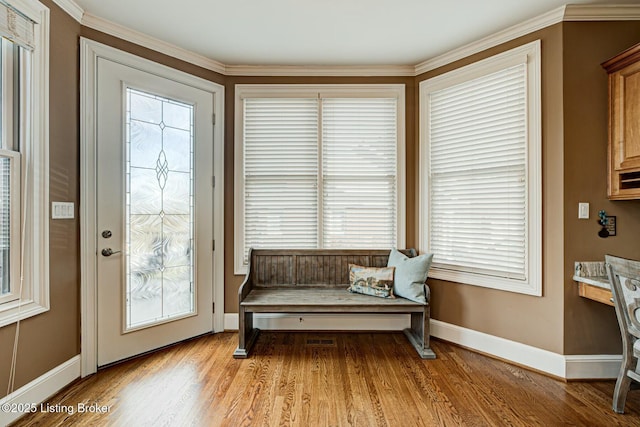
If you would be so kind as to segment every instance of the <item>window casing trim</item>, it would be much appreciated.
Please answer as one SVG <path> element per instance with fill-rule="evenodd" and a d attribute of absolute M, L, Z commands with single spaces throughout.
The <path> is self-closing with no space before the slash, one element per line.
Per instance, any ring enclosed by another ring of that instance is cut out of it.
<path fill-rule="evenodd" d="M 244 262 L 244 175 L 243 160 L 244 156 L 243 145 L 244 138 L 243 131 L 243 98 L 347 98 L 397 98 L 397 175 L 396 216 L 397 220 L 396 233 L 397 247 L 405 247 L 406 225 L 406 181 L 405 114 L 405 84 L 388 84 L 360 85 L 356 84 L 332 85 L 262 84 L 237 84 L 235 89 L 234 148 L 234 274 L 239 275 L 247 274 L 247 266 Z"/>
<path fill-rule="evenodd" d="M 25 246 L 23 250 L 24 274 L 21 299 L 0 305 L 0 327 L 48 311 L 50 307 L 49 294 L 49 101 L 49 53 L 50 13 L 48 8 L 36 0 L 7 0 L 8 4 L 35 22 L 34 35 L 36 47 L 29 59 L 20 63 L 23 70 L 28 67 L 29 72 L 24 72 L 21 78 L 29 81 L 20 95 L 23 101 L 20 106 L 20 116 L 28 119 L 20 121 L 20 138 L 22 165 L 22 190 L 23 209 L 27 209 L 21 213 L 25 237 Z"/>
<path fill-rule="evenodd" d="M 454 282 L 538 296 L 542 296 L 542 171 L 541 159 L 542 155 L 541 110 L 541 42 L 537 40 L 532 42 L 433 78 L 420 82 L 420 164 L 419 193 L 420 197 L 419 230 L 419 248 L 422 253 L 429 251 L 430 192 L 429 179 L 429 96 L 431 92 L 490 74 L 518 64 L 526 64 L 527 94 L 527 145 L 526 149 L 527 199 L 527 240 L 526 279 L 522 280 L 496 277 L 484 274 L 445 268 L 434 263 L 430 270 L 429 277 Z"/>

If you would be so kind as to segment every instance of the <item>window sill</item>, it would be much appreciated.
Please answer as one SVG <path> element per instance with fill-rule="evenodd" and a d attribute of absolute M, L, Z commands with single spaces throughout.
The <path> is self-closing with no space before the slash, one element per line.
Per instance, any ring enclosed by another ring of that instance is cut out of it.
<path fill-rule="evenodd" d="M 18 301 L 16 301 L 0 305 L 0 328 L 48 311 L 50 307 L 41 305 L 31 300 L 29 301 L 23 301 L 21 305 Z"/>
<path fill-rule="evenodd" d="M 246 276 L 246 275 L 248 271 L 248 265 L 246 264 L 241 264 L 239 265 L 235 265 L 234 272 L 235 275 L 240 276 Z"/>
<path fill-rule="evenodd" d="M 428 276 L 431 279 L 436 279 L 456 283 L 478 286 L 493 289 L 535 296 L 542 296 L 542 287 L 540 282 L 532 279 L 526 280 L 511 279 L 480 274 L 440 268 L 432 266 Z"/>

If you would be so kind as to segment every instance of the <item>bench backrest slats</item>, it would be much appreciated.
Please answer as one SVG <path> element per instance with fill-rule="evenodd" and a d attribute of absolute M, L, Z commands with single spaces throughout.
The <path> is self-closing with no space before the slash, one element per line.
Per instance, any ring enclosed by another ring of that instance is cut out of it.
<path fill-rule="evenodd" d="M 294 269 L 292 264 L 293 260 L 292 256 L 282 255 L 258 255 L 252 254 L 251 264 L 254 285 L 262 284 L 293 283 L 294 278 L 293 275 Z"/>
<path fill-rule="evenodd" d="M 262 249 L 251 251 L 250 268 L 250 280 L 254 287 L 342 287 L 348 283 L 348 264 L 377 267 L 383 267 L 387 265 L 389 250 L 272 250 Z M 415 251 L 411 250 L 400 250 L 409 256 L 415 256 Z"/>

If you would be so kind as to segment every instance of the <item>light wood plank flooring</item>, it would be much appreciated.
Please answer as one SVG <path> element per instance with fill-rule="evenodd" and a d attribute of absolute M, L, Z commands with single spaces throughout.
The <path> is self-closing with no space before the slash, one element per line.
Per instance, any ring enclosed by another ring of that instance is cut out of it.
<path fill-rule="evenodd" d="M 75 382 L 43 405 L 51 411 L 31 414 L 17 421 L 14 426 L 322 426 L 566 426 L 640 426 L 640 390 L 629 392 L 625 415 L 615 414 L 611 408 L 614 381 L 567 383 L 496 360 L 438 340 L 431 341 L 437 360 L 421 360 L 401 333 L 304 333 L 262 332 L 251 358 L 238 361 L 231 356 L 237 344 L 237 333 L 224 333 L 202 337 L 100 371 L 95 375 Z M 86 413 L 68 414 L 66 408 L 77 408 L 79 404 L 109 406 L 106 414 Z"/>

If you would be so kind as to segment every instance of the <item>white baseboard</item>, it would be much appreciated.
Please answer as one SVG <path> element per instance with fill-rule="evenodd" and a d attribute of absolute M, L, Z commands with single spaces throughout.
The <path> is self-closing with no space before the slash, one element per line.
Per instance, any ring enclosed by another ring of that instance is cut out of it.
<path fill-rule="evenodd" d="M 431 336 L 450 342 L 561 378 L 574 380 L 581 379 L 615 379 L 621 364 L 622 355 L 563 355 L 524 344 L 433 319 L 431 319 Z M 410 315 L 322 314 L 255 314 L 254 325 L 263 330 L 321 330 L 398 331 L 410 326 Z M 238 313 L 225 313 L 225 330 L 238 330 Z"/>
<path fill-rule="evenodd" d="M 495 336 L 432 319 L 431 324 L 431 335 L 462 346 L 506 360 L 560 377 L 565 378 L 565 361 L 564 356 L 559 354 Z"/>
<path fill-rule="evenodd" d="M 25 413 L 19 412 L 6 412 L 1 408 L 6 404 L 14 404 L 19 407 L 29 405 L 38 405 L 56 393 L 76 379 L 80 377 L 81 367 L 81 359 L 79 354 L 66 362 L 49 371 L 0 400 L 0 426 L 6 425 L 20 418 Z"/>
<path fill-rule="evenodd" d="M 469 329 L 432 319 L 431 324 L 431 335 L 438 338 L 527 367 L 569 380 L 588 379 L 616 379 L 622 359 L 622 355 L 562 355 L 535 347 Z"/>
<path fill-rule="evenodd" d="M 238 313 L 225 313 L 224 316 L 224 330 L 229 331 L 235 331 L 239 330 L 239 317 Z"/>
<path fill-rule="evenodd" d="M 569 355 L 565 356 L 566 366 L 566 379 L 616 379 L 622 363 L 622 354 L 618 355 Z"/>

